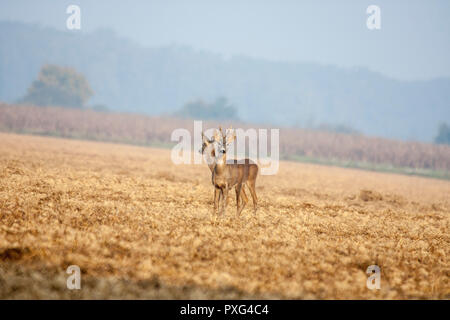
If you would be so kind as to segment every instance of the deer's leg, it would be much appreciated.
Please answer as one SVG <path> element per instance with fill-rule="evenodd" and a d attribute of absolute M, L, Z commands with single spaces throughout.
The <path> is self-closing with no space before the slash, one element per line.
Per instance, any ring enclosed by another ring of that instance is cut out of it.
<path fill-rule="evenodd" d="M 244 208 L 246 204 L 246 201 L 243 200 L 242 206 L 240 206 L 240 195 L 244 194 L 242 192 L 244 191 L 242 183 L 239 183 L 236 187 L 236 193 L 237 211 L 237 216 L 239 216 L 241 212 Z"/>
<path fill-rule="evenodd" d="M 235 188 L 236 192 L 236 197 L 237 205 L 239 208 L 240 202 L 238 204 L 239 199 L 242 199 L 243 204 L 244 202 L 244 207 L 246 203 L 247 205 L 248 199 L 245 193 L 244 188 L 244 184 L 242 184 L 241 191 L 239 195 L 238 192 L 238 188 L 237 184 Z"/>
<path fill-rule="evenodd" d="M 236 203 L 238 210 L 239 208 L 239 203 L 240 199 L 239 194 L 238 186 L 235 187 L 236 197 Z"/>
<path fill-rule="evenodd" d="M 228 197 L 228 186 L 226 186 L 222 189 L 221 193 L 222 199 L 222 215 L 224 216 L 226 212 L 227 201 Z"/>
<path fill-rule="evenodd" d="M 245 192 L 244 184 L 243 183 L 241 190 L 241 198 L 243 201 L 244 203 L 244 207 L 248 202 L 248 198 Z"/>
<path fill-rule="evenodd" d="M 219 202 L 220 198 L 220 192 L 221 190 L 219 188 L 215 187 L 214 198 L 214 214 L 218 213 Z"/>
<path fill-rule="evenodd" d="M 227 198 L 227 205 L 229 205 L 230 198 Z"/>
<path fill-rule="evenodd" d="M 257 198 L 255 188 L 255 182 L 253 181 L 249 181 L 248 180 L 247 185 L 250 191 L 252 197 L 254 208 L 254 213 L 256 213 L 257 209 Z"/>
<path fill-rule="evenodd" d="M 237 208 L 236 215 L 238 216 L 240 212 L 239 210 L 240 206 L 240 198 L 241 186 L 242 186 L 241 184 L 237 184 L 235 188 L 236 194 L 236 204 Z"/>

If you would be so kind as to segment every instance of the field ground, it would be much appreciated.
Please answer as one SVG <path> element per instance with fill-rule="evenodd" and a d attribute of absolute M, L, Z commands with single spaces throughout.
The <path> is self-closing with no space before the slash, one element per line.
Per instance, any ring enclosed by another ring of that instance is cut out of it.
<path fill-rule="evenodd" d="M 257 181 L 257 191 L 261 204 L 255 216 L 249 205 L 239 218 L 235 218 L 235 202 L 233 197 L 225 217 L 217 219 L 212 213 L 213 189 L 210 182 L 210 172 L 206 165 L 174 165 L 170 160 L 170 151 L 124 145 L 9 134 L 0 134 L 0 298 L 275 298 L 324 299 L 377 298 L 388 299 L 411 298 L 450 298 L 450 181 L 281 161 L 279 174 L 272 176 L 260 176 Z M 82 289 L 76 292 L 66 289 L 66 268 L 73 264 L 80 266 L 82 273 Z M 375 292 L 366 288 L 366 267 L 375 263 L 381 267 L 381 289 Z"/>

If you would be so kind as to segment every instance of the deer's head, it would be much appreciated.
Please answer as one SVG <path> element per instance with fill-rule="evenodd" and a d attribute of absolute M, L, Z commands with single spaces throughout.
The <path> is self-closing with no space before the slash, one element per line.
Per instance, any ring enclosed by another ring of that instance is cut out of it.
<path fill-rule="evenodd" d="M 222 127 L 219 127 L 220 131 L 216 130 L 213 138 L 218 145 L 219 154 L 225 156 L 227 151 L 228 146 L 236 139 L 236 135 L 234 131 L 230 125 L 230 128 L 224 132 L 223 133 Z"/>

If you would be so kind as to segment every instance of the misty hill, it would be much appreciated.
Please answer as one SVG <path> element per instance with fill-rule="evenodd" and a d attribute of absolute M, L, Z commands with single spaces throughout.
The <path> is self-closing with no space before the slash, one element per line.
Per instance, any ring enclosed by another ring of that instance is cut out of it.
<path fill-rule="evenodd" d="M 309 63 L 275 62 L 239 56 L 228 59 L 210 52 L 198 51 L 188 47 L 144 48 L 105 29 L 93 33 L 65 32 L 33 25 L 11 22 L 0 22 L 0 100 L 14 102 L 23 96 L 44 63 L 64 65 L 73 67 L 84 74 L 95 92 L 91 104 L 104 104 L 113 110 L 144 113 L 153 115 L 174 113 L 188 102 L 199 98 L 211 101 L 221 96 L 225 97 L 238 108 L 238 115 L 241 120 L 255 123 L 269 123 L 282 126 L 317 126 L 323 124 L 346 125 L 366 134 L 394 138 L 432 141 L 440 122 L 450 122 L 450 79 L 408 82 L 395 80 L 362 68 L 347 69 Z"/>

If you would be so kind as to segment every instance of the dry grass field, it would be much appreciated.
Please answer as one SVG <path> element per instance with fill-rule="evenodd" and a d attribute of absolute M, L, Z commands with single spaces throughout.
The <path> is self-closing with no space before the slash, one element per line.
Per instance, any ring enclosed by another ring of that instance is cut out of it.
<path fill-rule="evenodd" d="M 212 213 L 213 188 L 210 181 L 210 172 L 206 165 L 174 165 L 170 160 L 170 151 L 135 146 L 8 134 L 0 134 L 0 298 L 67 298 L 224 298 L 369 299 L 450 298 L 450 181 L 438 180 L 281 161 L 279 174 L 272 176 L 260 176 L 257 181 L 257 191 L 260 201 L 259 210 L 255 216 L 249 205 L 239 218 L 235 218 L 235 201 L 233 197 L 225 217 L 217 219 Z M 66 268 L 73 264 L 80 266 L 82 273 L 82 290 L 66 290 Z M 381 290 L 373 291 L 366 288 L 366 268 L 374 263 L 381 267 Z"/>

